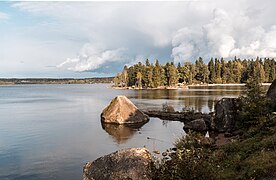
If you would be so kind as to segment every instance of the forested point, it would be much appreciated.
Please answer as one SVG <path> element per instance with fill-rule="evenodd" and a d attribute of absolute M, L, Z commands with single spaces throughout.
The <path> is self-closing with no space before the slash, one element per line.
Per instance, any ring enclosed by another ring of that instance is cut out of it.
<path fill-rule="evenodd" d="M 211 58 L 207 64 L 203 63 L 203 58 L 199 57 L 194 64 L 190 62 L 180 63 L 176 66 L 173 62 L 169 62 L 164 65 L 160 65 L 157 59 L 154 64 L 150 63 L 148 59 L 147 59 L 145 64 L 140 62 L 130 67 L 125 66 L 122 72 L 117 74 L 114 79 L 114 83 L 116 87 L 125 87 L 148 88 L 155 88 L 163 86 L 175 87 L 181 83 L 180 85 L 199 84 L 203 83 L 208 84 L 246 83 L 252 79 L 256 79 L 261 83 L 271 83 L 276 77 L 276 68 L 274 59 L 266 58 L 246 59 L 242 60 L 236 57 L 232 60 L 227 60 L 215 58 L 216 59 Z"/>

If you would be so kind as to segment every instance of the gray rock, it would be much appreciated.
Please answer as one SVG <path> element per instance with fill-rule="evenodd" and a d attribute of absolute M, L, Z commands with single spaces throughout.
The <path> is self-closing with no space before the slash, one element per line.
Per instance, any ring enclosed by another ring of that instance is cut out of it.
<path fill-rule="evenodd" d="M 275 79 L 270 86 L 268 90 L 266 95 L 267 97 L 268 98 L 272 100 L 272 101 L 276 101 L 276 79 Z"/>
<path fill-rule="evenodd" d="M 187 123 L 185 123 L 184 128 L 184 130 L 192 130 L 200 132 L 204 132 L 208 130 L 208 129 L 205 122 L 203 118 L 199 119 L 197 119 Z"/>
<path fill-rule="evenodd" d="M 215 117 L 213 121 L 213 124 L 214 130 L 221 132 L 232 131 L 235 125 L 237 112 L 237 99 L 235 98 L 222 98 L 220 101 L 219 100 L 215 106 Z"/>
<path fill-rule="evenodd" d="M 125 96 L 116 96 L 111 102 L 103 111 L 101 115 L 101 121 L 104 123 L 123 124 L 131 124 L 144 123 L 149 121 L 149 117 L 141 111 Z"/>
<path fill-rule="evenodd" d="M 83 176 L 84 180 L 123 180 L 127 179 L 138 180 L 146 180 L 151 179 L 149 175 L 150 166 L 152 161 L 151 159 L 151 155 L 146 148 L 131 148 L 127 149 L 123 149 L 107 155 L 101 157 L 92 162 L 88 162 L 83 169 Z"/>

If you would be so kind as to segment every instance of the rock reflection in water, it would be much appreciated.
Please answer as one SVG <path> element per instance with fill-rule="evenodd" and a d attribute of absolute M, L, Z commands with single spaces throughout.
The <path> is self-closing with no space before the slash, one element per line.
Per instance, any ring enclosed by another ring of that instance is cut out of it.
<path fill-rule="evenodd" d="M 124 143 L 134 135 L 145 123 L 134 124 L 128 125 L 120 125 L 116 124 L 100 123 L 102 124 L 102 128 L 110 135 L 114 138 L 117 143 L 118 144 L 122 144 Z"/>

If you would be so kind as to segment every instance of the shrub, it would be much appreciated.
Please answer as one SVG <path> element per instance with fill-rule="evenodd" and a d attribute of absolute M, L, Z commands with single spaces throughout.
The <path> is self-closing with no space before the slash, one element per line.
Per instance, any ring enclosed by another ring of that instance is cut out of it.
<path fill-rule="evenodd" d="M 218 166 L 216 166 L 215 159 L 211 150 L 202 146 L 198 138 L 203 135 L 195 134 L 188 134 L 187 136 L 178 139 L 175 144 L 176 148 L 170 149 L 166 154 L 166 156 L 161 159 L 154 172 L 154 179 L 215 179 Z"/>

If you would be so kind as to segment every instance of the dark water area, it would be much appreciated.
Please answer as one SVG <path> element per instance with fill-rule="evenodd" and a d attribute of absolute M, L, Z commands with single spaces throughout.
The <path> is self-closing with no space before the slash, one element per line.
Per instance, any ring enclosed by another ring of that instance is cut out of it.
<path fill-rule="evenodd" d="M 135 104 L 140 108 L 145 110 L 154 109 L 161 109 L 163 102 L 173 106 L 176 110 L 180 110 L 184 107 L 188 107 L 197 111 L 201 111 L 206 112 L 213 111 L 215 103 L 223 97 L 236 97 L 244 93 L 244 87 L 238 86 L 196 87 L 189 89 L 165 90 L 120 90 L 107 88 L 108 84 L 95 84 L 93 85 L 85 84 L 83 85 L 32 85 L 0 86 L 0 179 L 82 179 L 82 167 L 86 162 L 94 160 L 100 156 L 110 153 L 122 148 L 135 147 L 141 147 L 145 146 L 151 150 L 158 150 L 162 151 L 173 146 L 175 139 L 185 134 L 183 130 L 183 123 L 177 122 L 163 121 L 157 118 L 151 118 L 148 123 L 140 127 L 130 128 L 130 127 L 111 125 L 102 125 L 100 121 L 100 114 L 102 111 L 116 95 L 126 95 Z"/>

